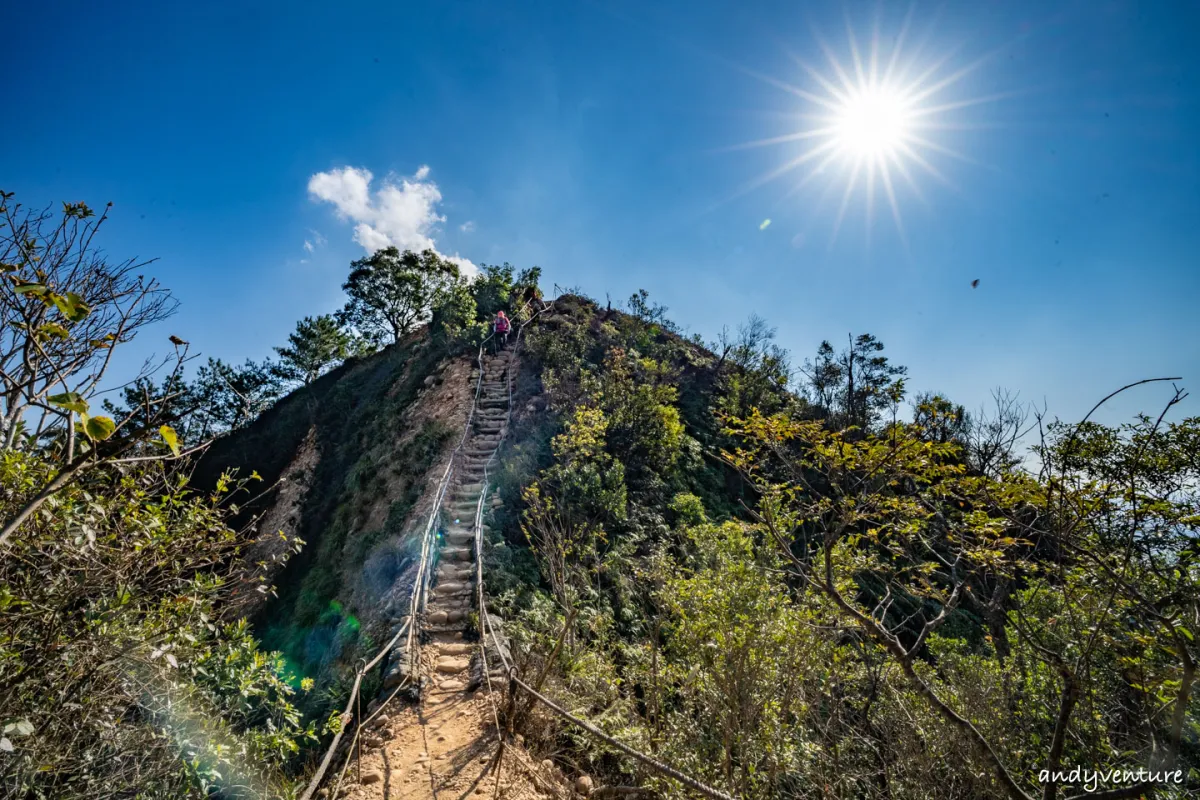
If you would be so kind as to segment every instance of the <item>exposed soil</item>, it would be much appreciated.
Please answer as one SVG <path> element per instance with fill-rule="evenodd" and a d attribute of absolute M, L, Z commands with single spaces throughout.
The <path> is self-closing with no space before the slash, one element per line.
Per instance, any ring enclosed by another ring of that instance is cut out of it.
<path fill-rule="evenodd" d="M 240 582 L 252 581 L 255 576 L 264 575 L 268 584 L 274 583 L 284 564 L 293 540 L 299 529 L 301 508 L 320 456 L 316 443 L 316 429 L 314 425 L 309 430 L 293 459 L 281 475 L 275 491 L 274 500 L 256 521 L 257 536 L 241 557 L 238 572 Z M 250 617 L 257 613 L 268 596 L 257 591 L 253 582 L 238 590 L 237 598 L 226 611 L 231 618 Z M 251 491 L 258 491 L 258 486 L 251 484 Z"/>
<path fill-rule="evenodd" d="M 488 679 L 500 689 L 500 673 L 471 675 L 471 658 L 480 645 L 468 641 L 475 590 L 474 518 L 486 466 L 507 431 L 509 371 L 516 368 L 511 353 L 504 353 L 484 360 L 482 389 L 470 437 L 462 450 L 458 475 L 444 503 L 448 523 L 442 532 L 435 582 L 425 616 L 419 669 L 428 686 L 418 706 L 403 708 L 395 701 L 362 736 L 361 758 L 349 768 L 340 796 L 362 800 L 462 800 L 469 797 L 498 797 L 528 800 L 558 796 L 554 784 L 535 773 L 527 755 L 517 746 L 506 747 L 500 760 L 495 705 L 501 703 L 501 694 L 490 690 Z M 450 377 L 461 380 L 464 376 L 450 370 Z"/>
<path fill-rule="evenodd" d="M 491 694 L 485 688 L 475 692 L 460 690 L 428 693 L 420 705 L 393 712 L 395 716 L 369 730 L 361 760 L 361 779 L 354 763 L 349 766 L 340 797 L 358 800 L 464 800 L 468 798 L 501 797 L 516 800 L 539 800 L 559 796 L 538 790 L 530 773 L 528 757 L 510 744 L 500 765 L 495 763 L 499 746 L 490 698 L 501 701 L 500 692 Z"/>

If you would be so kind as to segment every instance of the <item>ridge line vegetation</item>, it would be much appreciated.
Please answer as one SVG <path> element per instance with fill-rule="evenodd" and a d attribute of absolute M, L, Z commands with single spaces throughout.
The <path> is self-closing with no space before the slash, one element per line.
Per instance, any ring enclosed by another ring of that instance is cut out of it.
<path fill-rule="evenodd" d="M 1200 626 L 1200 419 L 1178 416 L 1186 392 L 1175 387 L 1159 411 L 1116 426 L 1055 421 L 997 389 L 993 410 L 973 413 L 938 393 L 909 394 L 907 372 L 870 333 L 824 343 L 798 367 L 760 316 L 709 342 L 685 335 L 642 290 L 619 309 L 567 292 L 530 329 L 496 481 L 500 497 L 485 550 L 491 606 L 502 616 L 518 668 L 559 704 L 620 740 L 741 798 L 1076 798 L 1086 787 L 1040 777 L 1074 768 L 1179 771 L 1179 783 L 1109 785 L 1087 797 L 1184 797 L 1200 788 L 1196 629 Z M 417 401 L 484 332 L 492 315 L 538 293 L 539 270 L 490 265 L 471 281 L 438 256 L 383 249 L 350 265 L 342 311 L 303 319 L 268 362 L 200 362 L 182 338 L 122 386 L 107 385 L 117 349 L 171 317 L 176 301 L 134 261 L 111 264 L 91 243 L 105 218 L 81 203 L 33 213 L 0 196 L 0 753 L 0 788 L 11 797 L 292 797 L 316 747 L 343 724 L 338 710 L 354 656 L 380 640 L 393 612 L 387 599 L 412 570 L 403 527 L 449 434 Z M 504 722 L 565 771 L 667 797 L 678 787 L 516 697 Z M 306 446 L 313 454 L 285 533 L 255 529 L 289 467 Z"/>

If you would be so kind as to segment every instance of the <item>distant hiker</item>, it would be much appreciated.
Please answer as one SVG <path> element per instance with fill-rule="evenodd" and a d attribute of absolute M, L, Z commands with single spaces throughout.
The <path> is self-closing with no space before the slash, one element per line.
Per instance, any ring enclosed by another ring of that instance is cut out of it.
<path fill-rule="evenodd" d="M 497 313 L 494 325 L 494 331 L 498 348 L 502 347 L 507 344 L 508 337 L 511 327 L 510 321 L 503 310 Z"/>

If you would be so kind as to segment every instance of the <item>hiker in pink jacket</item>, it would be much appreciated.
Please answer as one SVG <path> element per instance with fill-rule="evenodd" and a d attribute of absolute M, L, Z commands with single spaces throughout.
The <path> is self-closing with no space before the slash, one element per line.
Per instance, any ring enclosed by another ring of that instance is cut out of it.
<path fill-rule="evenodd" d="M 502 309 L 497 314 L 494 325 L 494 331 L 498 350 L 506 345 L 509 333 L 511 329 L 511 322 Z"/>

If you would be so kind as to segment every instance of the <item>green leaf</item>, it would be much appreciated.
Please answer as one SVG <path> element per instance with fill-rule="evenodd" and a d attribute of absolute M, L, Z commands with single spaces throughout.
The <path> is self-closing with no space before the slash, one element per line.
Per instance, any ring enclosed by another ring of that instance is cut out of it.
<path fill-rule="evenodd" d="M 14 291 L 18 294 L 23 295 L 42 296 L 46 294 L 48 290 L 43 284 L 32 282 L 22 282 L 14 287 Z"/>
<path fill-rule="evenodd" d="M 47 397 L 49 404 L 82 414 L 86 413 L 89 407 L 88 403 L 77 392 L 67 392 Z"/>
<path fill-rule="evenodd" d="M 174 429 L 166 425 L 162 425 L 159 430 L 163 440 L 171 450 L 174 455 L 178 457 L 180 454 L 180 448 L 177 434 Z"/>
<path fill-rule="evenodd" d="M 83 423 L 85 432 L 92 440 L 101 441 L 107 439 L 112 435 L 116 427 L 115 423 L 111 418 L 104 416 L 98 416 L 94 417 L 90 417 Z"/>
<path fill-rule="evenodd" d="M 65 318 L 73 322 L 80 322 L 90 314 L 90 309 L 80 296 L 73 292 L 67 292 L 65 296 L 56 294 L 51 295 L 52 301 Z"/>
<path fill-rule="evenodd" d="M 48 336 L 54 336 L 60 339 L 66 339 L 70 336 L 68 330 L 60 324 L 51 322 L 43 324 L 37 329 L 39 333 Z"/>

